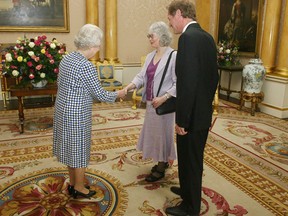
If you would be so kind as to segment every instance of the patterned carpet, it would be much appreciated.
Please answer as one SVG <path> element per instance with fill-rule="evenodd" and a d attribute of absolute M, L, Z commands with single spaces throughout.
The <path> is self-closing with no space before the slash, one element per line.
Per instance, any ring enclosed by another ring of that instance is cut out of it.
<path fill-rule="evenodd" d="M 112 104 L 98 103 L 93 106 L 93 118 L 91 162 L 87 171 L 86 180 L 97 193 L 92 199 L 73 199 L 67 194 L 68 174 L 64 166 L 56 161 L 52 156 L 52 134 L 53 108 L 25 109 L 25 131 L 23 135 L 19 133 L 18 111 L 0 111 L 0 215 L 58 216 L 79 215 L 89 216 L 100 215 L 125 215 L 129 216 L 148 215 L 165 215 L 164 211 L 167 206 L 174 205 L 181 201 L 179 197 L 170 192 L 169 188 L 174 185 L 178 185 L 177 170 L 177 161 L 168 169 L 164 179 L 156 183 L 147 183 L 143 180 L 154 164 L 149 160 L 143 160 L 140 153 L 135 148 L 145 113 L 144 109 L 131 110 L 131 101 Z M 236 110 L 235 105 L 222 101 L 219 110 L 219 115 L 214 117 L 205 152 L 205 161 L 203 181 L 201 215 L 246 215 L 257 216 L 288 215 L 288 122 L 261 113 L 251 116 L 248 112 Z"/>

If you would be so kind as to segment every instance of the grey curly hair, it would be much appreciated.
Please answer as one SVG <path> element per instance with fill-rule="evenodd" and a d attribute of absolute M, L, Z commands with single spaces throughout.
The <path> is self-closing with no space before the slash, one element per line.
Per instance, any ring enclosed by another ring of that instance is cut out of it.
<path fill-rule="evenodd" d="M 99 46 L 101 45 L 101 41 L 103 37 L 103 32 L 98 26 L 91 24 L 85 24 L 85 25 L 81 27 L 79 31 L 75 37 L 74 41 L 74 45 L 75 45 L 77 49 L 79 49 L 83 50 L 88 49 L 92 47 Z"/>
<path fill-rule="evenodd" d="M 152 24 L 149 28 L 148 34 L 156 34 L 159 38 L 159 42 L 160 46 L 169 46 L 171 44 L 172 40 L 172 34 L 169 30 L 169 28 L 167 24 L 162 21 L 160 21 Z"/>

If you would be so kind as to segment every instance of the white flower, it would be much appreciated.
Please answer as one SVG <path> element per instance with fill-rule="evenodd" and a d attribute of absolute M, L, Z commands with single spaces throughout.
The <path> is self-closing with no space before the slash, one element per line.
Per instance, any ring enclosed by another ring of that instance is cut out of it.
<path fill-rule="evenodd" d="M 16 42 L 18 44 L 22 43 L 21 42 L 21 40 L 17 39 Z"/>
<path fill-rule="evenodd" d="M 54 49 L 56 48 L 56 44 L 55 43 L 51 43 L 50 46 L 53 50 Z"/>
<path fill-rule="evenodd" d="M 219 52 L 222 52 L 223 51 L 223 47 L 220 47 L 219 50 Z"/>
<path fill-rule="evenodd" d="M 19 75 L 19 71 L 15 70 L 13 70 L 12 73 L 13 76 L 17 77 Z"/>
<path fill-rule="evenodd" d="M 9 53 L 8 52 L 5 56 L 5 58 L 7 62 L 11 62 L 12 60 L 12 55 Z"/>
<path fill-rule="evenodd" d="M 228 49 L 225 51 L 227 54 L 231 53 L 231 51 L 232 50 Z"/>
<path fill-rule="evenodd" d="M 13 58 L 12 60 L 12 56 L 8 56 L 10 57 L 6 57 L 6 61 L 8 62 L 12 62 Z"/>
<path fill-rule="evenodd" d="M 28 46 L 31 48 L 33 48 L 35 45 L 35 43 L 33 42 L 29 42 Z"/>
<path fill-rule="evenodd" d="M 34 54 L 35 56 L 34 51 L 29 51 L 28 54 L 30 56 L 34 56 Z"/>
<path fill-rule="evenodd" d="M 16 46 L 14 46 L 14 49 L 17 51 L 20 49 Z"/>
<path fill-rule="evenodd" d="M 46 76 L 46 74 L 44 73 L 40 73 L 40 77 L 43 78 L 47 77 Z"/>
<path fill-rule="evenodd" d="M 6 57 L 11 57 L 12 56 L 11 53 L 6 53 L 5 57 L 8 58 Z"/>

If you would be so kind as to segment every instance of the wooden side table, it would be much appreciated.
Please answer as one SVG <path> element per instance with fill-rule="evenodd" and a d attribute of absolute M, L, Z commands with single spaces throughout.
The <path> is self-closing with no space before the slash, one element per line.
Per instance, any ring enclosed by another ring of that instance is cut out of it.
<path fill-rule="evenodd" d="M 18 99 L 18 113 L 20 124 L 20 133 L 23 133 L 24 131 L 24 109 L 22 97 L 27 96 L 47 95 L 56 95 L 57 93 L 57 85 L 53 84 L 49 85 L 49 83 L 46 87 L 42 88 L 33 88 L 29 87 L 23 88 L 15 86 L 10 88 L 10 92 L 11 96 L 16 96 Z"/>
<path fill-rule="evenodd" d="M 9 100 L 9 93 L 10 87 L 18 84 L 19 83 L 18 79 L 14 78 L 11 78 L 7 77 L 0 71 L 1 90 L 4 106 L 5 109 L 7 106 L 7 100 Z"/>
<path fill-rule="evenodd" d="M 245 102 L 251 102 L 251 115 L 253 116 L 255 115 L 255 111 L 260 111 L 258 105 L 258 104 L 262 102 L 264 98 L 264 93 L 262 92 L 258 93 L 254 93 L 242 92 L 240 94 L 240 103 L 239 110 L 241 110 L 244 105 Z"/>
<path fill-rule="evenodd" d="M 220 94 L 220 90 L 226 91 L 227 93 L 227 100 L 231 99 L 230 98 L 230 94 L 233 92 L 239 93 L 240 94 L 242 90 L 243 86 L 243 80 L 241 77 L 241 89 L 239 90 L 231 90 L 231 85 L 232 75 L 233 73 L 237 73 L 241 72 L 242 74 L 243 66 L 241 65 L 235 65 L 231 66 L 218 66 L 219 74 L 219 87 L 218 85 L 219 92 Z M 228 88 L 222 87 L 221 82 L 221 80 L 222 72 L 227 72 L 229 73 L 229 77 Z"/>

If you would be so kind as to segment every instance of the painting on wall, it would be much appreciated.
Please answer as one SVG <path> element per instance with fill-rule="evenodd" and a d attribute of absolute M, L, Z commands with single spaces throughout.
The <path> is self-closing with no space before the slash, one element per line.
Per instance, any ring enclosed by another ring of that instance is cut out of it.
<path fill-rule="evenodd" d="M 29 32 L 69 32 L 68 0 L 0 0 L 0 31 L 10 32 L 14 31 Z"/>
<path fill-rule="evenodd" d="M 218 34 L 218 41 L 223 41 L 223 40 L 232 42 L 239 46 L 239 52 L 257 53 L 258 44 L 257 43 L 257 39 L 259 31 L 260 9 L 261 0 L 220 0 L 219 5 L 219 11 Z"/>

